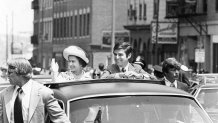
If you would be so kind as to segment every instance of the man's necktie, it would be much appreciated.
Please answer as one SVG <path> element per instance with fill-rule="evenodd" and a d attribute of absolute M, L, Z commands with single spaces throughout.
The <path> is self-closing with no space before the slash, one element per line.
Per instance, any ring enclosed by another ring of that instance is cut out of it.
<path fill-rule="evenodd" d="M 121 72 L 126 72 L 125 68 L 123 68 L 122 67 Z"/>
<path fill-rule="evenodd" d="M 172 83 L 171 82 L 170 87 L 174 87 L 175 89 L 175 85 L 176 84 Z"/>
<path fill-rule="evenodd" d="M 22 91 L 23 93 L 22 88 L 18 88 L 17 92 L 18 90 L 18 92 L 17 96 L 15 100 L 14 107 L 14 123 L 23 123 L 22 107 Z"/>

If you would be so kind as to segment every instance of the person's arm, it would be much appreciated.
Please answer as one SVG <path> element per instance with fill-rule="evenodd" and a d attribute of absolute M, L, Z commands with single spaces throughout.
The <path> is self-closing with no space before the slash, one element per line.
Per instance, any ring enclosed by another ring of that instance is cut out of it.
<path fill-rule="evenodd" d="M 46 87 L 45 88 L 43 92 L 42 92 L 44 96 L 45 104 L 46 111 L 47 111 L 51 121 L 55 123 L 70 123 L 70 121 L 66 114 L 65 113 L 63 109 L 61 109 L 60 105 L 58 103 L 57 99 L 55 99 L 53 95 L 54 95 L 53 91 L 50 89 Z"/>
<path fill-rule="evenodd" d="M 54 57 L 51 62 L 51 69 L 50 67 L 52 78 L 52 82 L 57 82 L 58 76 L 59 74 L 58 69 L 59 71 L 59 66 L 57 62 L 56 63 Z"/>
<path fill-rule="evenodd" d="M 123 78 L 127 78 L 127 76 L 123 73 L 122 72 L 110 74 L 111 73 L 107 70 L 105 70 L 102 75 L 101 78 L 102 79 L 116 79 Z"/>
<path fill-rule="evenodd" d="M 139 65 L 135 64 L 132 65 L 136 68 L 138 75 L 139 80 L 140 79 L 151 80 L 156 80 L 156 77 L 143 70 L 140 66 L 139 68 Z"/>
<path fill-rule="evenodd" d="M 114 78 L 114 75 L 113 74 L 109 74 L 111 73 L 107 70 L 104 70 L 102 75 L 101 78 L 101 79 Z"/>

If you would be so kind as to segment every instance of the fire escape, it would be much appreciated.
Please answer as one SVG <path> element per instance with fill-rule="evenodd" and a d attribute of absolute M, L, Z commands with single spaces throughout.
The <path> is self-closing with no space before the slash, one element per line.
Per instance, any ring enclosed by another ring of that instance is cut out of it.
<path fill-rule="evenodd" d="M 205 16 L 207 15 L 207 1 L 205 0 L 167 0 L 167 3 L 166 18 L 178 18 L 180 24 L 184 23 L 188 23 L 189 24 L 197 31 L 200 36 L 204 35 L 208 35 L 208 28 L 206 18 Z"/>
<path fill-rule="evenodd" d="M 203 36 L 207 36 L 208 35 L 208 31 L 207 18 L 207 0 L 167 0 L 166 14 L 166 18 L 177 18 L 179 23 L 178 24 L 178 28 L 179 30 L 182 26 L 183 25 L 188 24 L 191 26 L 191 28 L 192 26 L 199 36 L 198 42 L 198 46 L 196 46 L 200 49 L 204 48 L 204 47 L 203 43 L 204 37 L 206 41 L 207 39 Z M 200 59 L 197 65 L 197 71 L 198 73 L 201 67 L 201 64 L 203 61 L 201 63 Z"/>

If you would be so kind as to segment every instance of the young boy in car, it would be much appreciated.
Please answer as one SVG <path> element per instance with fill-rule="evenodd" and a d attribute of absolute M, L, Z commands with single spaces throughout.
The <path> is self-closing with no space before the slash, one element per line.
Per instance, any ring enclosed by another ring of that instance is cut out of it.
<path fill-rule="evenodd" d="M 150 79 L 154 78 L 154 77 L 143 70 L 140 65 L 130 63 L 129 61 L 131 57 L 132 53 L 132 49 L 133 50 L 129 43 L 125 42 L 118 42 L 120 43 L 116 43 L 113 49 L 114 58 L 115 64 L 109 65 L 104 71 L 101 78 L 123 78 L 140 79 Z"/>

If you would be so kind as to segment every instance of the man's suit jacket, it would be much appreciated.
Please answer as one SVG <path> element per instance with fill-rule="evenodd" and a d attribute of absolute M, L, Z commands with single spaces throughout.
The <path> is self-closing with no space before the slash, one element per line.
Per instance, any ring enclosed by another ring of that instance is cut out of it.
<path fill-rule="evenodd" d="M 52 90 L 46 87 L 39 83 L 32 80 L 29 81 L 33 81 L 32 83 L 29 107 L 28 119 L 28 123 L 44 123 L 46 114 L 48 114 L 52 122 L 53 121 L 55 123 L 70 123 L 70 122 L 64 111 L 61 109 L 56 99 L 54 98 Z M 12 99 L 13 94 L 15 87 L 16 86 L 9 86 L 9 87 L 3 90 L 0 94 L 0 123 L 9 123 L 10 121 L 10 117 L 11 113 L 9 109 L 11 99 Z"/>
<path fill-rule="evenodd" d="M 102 78 L 115 78 L 115 73 L 117 73 L 121 72 L 119 66 L 117 64 L 113 64 L 109 66 L 108 67 L 103 73 L 101 77 Z M 141 65 L 133 64 L 129 64 L 128 71 L 133 71 L 137 73 L 146 74 L 149 76 L 149 74 L 143 70 L 140 66 Z"/>
<path fill-rule="evenodd" d="M 187 92 L 190 92 L 190 90 L 189 86 L 182 82 L 178 81 L 177 82 L 177 89 L 179 89 L 183 90 Z M 164 82 L 161 84 L 166 85 L 165 81 L 161 81 Z"/>
<path fill-rule="evenodd" d="M 177 88 L 183 90 L 187 92 L 190 92 L 190 89 L 188 85 L 182 82 L 178 81 L 177 82 Z"/>

